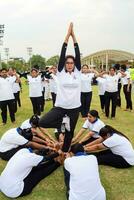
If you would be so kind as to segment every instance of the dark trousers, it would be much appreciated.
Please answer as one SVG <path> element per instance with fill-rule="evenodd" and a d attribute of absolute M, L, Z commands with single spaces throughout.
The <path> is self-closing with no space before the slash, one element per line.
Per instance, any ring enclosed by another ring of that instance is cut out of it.
<path fill-rule="evenodd" d="M 32 103 L 33 109 L 33 113 L 39 115 L 41 114 L 41 106 L 42 96 L 40 97 L 30 97 L 30 99 Z"/>
<path fill-rule="evenodd" d="M 103 110 L 105 107 L 105 95 L 99 95 L 100 99 L 101 109 Z"/>
<path fill-rule="evenodd" d="M 64 116 L 67 115 L 70 119 L 70 131 L 67 131 L 65 128 L 65 135 L 64 142 L 62 150 L 65 152 L 67 152 L 69 149 L 71 142 L 72 139 L 74 135 L 74 131 L 79 115 L 79 108 L 71 109 L 66 109 L 59 107 L 54 107 L 46 114 L 42 117 L 40 118 L 39 122 L 39 126 L 45 128 L 55 128 L 60 129 L 61 127 L 62 121 Z"/>
<path fill-rule="evenodd" d="M 131 86 L 130 84 L 129 91 L 127 91 L 127 89 L 128 85 L 124 85 L 123 87 L 123 91 L 125 96 L 126 102 L 126 109 L 128 109 L 132 110 L 132 106 L 131 93 Z"/>
<path fill-rule="evenodd" d="M 51 93 L 52 98 L 53 106 L 54 107 L 56 99 L 56 94 L 52 92 Z"/>
<path fill-rule="evenodd" d="M 20 91 L 16 92 L 18 93 L 14 93 L 15 101 L 14 99 L 15 103 L 14 107 L 15 105 L 14 110 L 16 114 L 17 111 L 17 103 L 20 108 L 21 106 L 20 95 Z"/>
<path fill-rule="evenodd" d="M 20 196 L 24 196 L 27 195 L 32 192 L 33 188 L 43 179 L 49 175 L 61 165 L 59 163 L 54 161 L 50 161 L 50 162 L 42 164 L 43 165 L 38 166 L 33 168 L 29 175 L 24 179 L 24 187 L 23 191 Z"/>
<path fill-rule="evenodd" d="M 8 107 L 11 120 L 13 123 L 15 120 L 15 115 L 14 108 L 15 106 L 14 105 L 15 103 L 13 98 L 12 100 L 0 101 L 0 107 L 2 112 L 1 113 L 3 123 L 6 123 L 7 121 L 7 107 Z"/>
<path fill-rule="evenodd" d="M 45 93 L 45 91 L 42 91 L 41 103 L 40 107 L 41 105 L 41 112 L 45 111 L 44 110 L 45 102 L 45 97 L 44 99 Z"/>
<path fill-rule="evenodd" d="M 83 146 L 88 144 L 96 140 L 97 139 L 99 138 L 94 138 L 92 137 L 87 140 L 83 142 L 82 143 Z"/>
<path fill-rule="evenodd" d="M 121 90 L 122 84 L 120 83 L 118 83 L 118 87 L 117 98 L 117 106 L 121 107 Z"/>
<path fill-rule="evenodd" d="M 111 153 L 113 152 L 109 150 L 104 150 L 106 151 L 102 151 L 97 153 L 93 153 L 93 156 L 94 154 L 97 158 L 99 166 L 100 165 L 106 165 L 111 166 L 117 168 L 127 168 L 132 166 L 128 163 L 127 162 L 122 156 Z"/>
<path fill-rule="evenodd" d="M 90 106 L 92 98 L 92 92 L 86 92 L 88 93 L 84 92 L 81 92 L 81 113 L 82 117 L 87 117 L 87 115 L 90 109 Z"/>
<path fill-rule="evenodd" d="M 63 167 L 64 176 L 64 180 L 66 187 L 66 194 L 67 200 L 69 199 L 69 194 L 70 186 L 69 188 L 70 182 L 70 173 L 64 168 Z"/>
<path fill-rule="evenodd" d="M 7 161 L 17 152 L 21 149 L 25 147 L 24 146 L 20 146 L 18 147 L 5 152 L 0 152 L 0 158 L 2 158 L 2 159 Z"/>
<path fill-rule="evenodd" d="M 115 117 L 116 110 L 117 98 L 117 92 L 107 92 L 106 90 L 105 95 L 105 109 L 106 117 L 109 117 L 110 101 L 112 102 L 111 114 L 111 117 Z"/>

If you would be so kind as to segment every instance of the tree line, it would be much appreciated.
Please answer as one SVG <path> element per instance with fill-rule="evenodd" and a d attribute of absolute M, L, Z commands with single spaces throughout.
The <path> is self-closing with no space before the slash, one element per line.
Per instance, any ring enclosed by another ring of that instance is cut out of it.
<path fill-rule="evenodd" d="M 57 65 L 59 61 L 59 56 L 57 55 L 50 57 L 48 60 L 40 55 L 36 54 L 38 55 L 32 55 L 32 56 L 28 61 L 27 63 L 23 58 L 12 58 L 14 59 L 7 61 L 9 62 L 2 62 L 2 68 L 9 68 L 11 67 L 16 68 L 17 71 L 28 71 L 30 68 L 30 64 L 32 68 L 33 67 L 37 65 L 41 69 L 45 69 L 46 66 Z"/>

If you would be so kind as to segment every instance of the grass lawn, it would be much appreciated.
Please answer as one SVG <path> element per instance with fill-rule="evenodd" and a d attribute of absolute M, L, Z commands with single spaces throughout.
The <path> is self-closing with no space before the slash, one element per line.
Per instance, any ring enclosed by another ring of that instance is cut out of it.
<path fill-rule="evenodd" d="M 101 180 L 103 184 L 107 194 L 107 200 L 134 200 L 134 167 L 130 169 L 117 169 L 110 167 L 104 166 L 100 166 L 100 172 Z M 62 166 L 51 175 L 39 183 L 37 187 L 33 191 L 30 195 L 19 199 L 29 200 L 31 199 L 34 200 L 66 200 L 65 193 L 65 189 L 63 175 Z M 122 97 L 122 109 L 117 108 L 116 120 L 106 119 L 103 114 L 101 114 L 99 99 L 97 91 L 97 86 L 93 86 L 93 98 L 91 108 L 96 109 L 100 112 L 100 116 L 103 121 L 107 124 L 111 125 L 118 129 L 127 135 L 130 139 L 134 146 L 134 113 L 126 112 L 122 110 L 125 108 L 124 95 Z M 18 111 L 16 118 L 16 124 L 12 125 L 8 118 L 8 124 L 0 127 L 0 136 L 7 130 L 11 128 L 19 126 L 25 119 L 29 118 L 32 114 L 31 105 L 30 101 L 28 97 L 28 89 L 24 82 L 23 88 L 23 92 L 21 95 L 22 103 L 22 107 Z M 79 118 L 75 132 L 77 132 L 81 127 L 84 121 L 80 118 Z M 52 102 L 46 102 L 45 108 L 45 112 L 48 112 L 52 106 Z M 0 173 L 4 168 L 7 162 L 0 160 Z M 0 193 L 0 200 L 4 200 L 9 199 Z M 133 95 L 133 103 L 134 101 L 134 93 Z M 53 130 L 49 131 L 53 134 Z"/>

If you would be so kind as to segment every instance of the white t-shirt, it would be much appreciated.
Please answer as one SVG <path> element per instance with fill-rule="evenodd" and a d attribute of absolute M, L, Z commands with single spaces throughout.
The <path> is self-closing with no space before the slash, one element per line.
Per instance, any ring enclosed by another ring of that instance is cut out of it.
<path fill-rule="evenodd" d="M 29 121 L 31 120 L 29 119 L 25 120 L 21 125 L 20 128 L 23 129 L 27 129 L 32 127 Z"/>
<path fill-rule="evenodd" d="M 1 137 L 0 142 L 0 152 L 5 152 L 10 150 L 14 148 L 17 148 L 18 146 L 23 145 L 29 142 L 28 141 L 27 139 L 26 139 L 18 133 L 16 128 L 13 128 L 11 129 L 4 133 L 5 134 Z"/>
<path fill-rule="evenodd" d="M 105 78 L 98 77 L 96 80 L 97 80 L 98 84 L 98 91 L 99 95 L 104 95 L 105 94 L 106 86 L 106 82 Z"/>
<path fill-rule="evenodd" d="M 29 85 L 29 97 L 41 97 L 42 95 L 42 80 L 40 75 L 36 76 L 38 77 L 32 78 L 33 77 L 28 75 L 27 77 Z"/>
<path fill-rule="evenodd" d="M 20 87 L 19 83 L 14 82 L 13 87 L 13 93 L 18 93 L 16 92 L 20 91 Z"/>
<path fill-rule="evenodd" d="M 13 89 L 13 85 L 16 80 L 16 77 L 14 76 L 11 77 L 10 75 L 9 77 L 5 78 L 0 77 L 0 101 L 4 101 L 14 99 Z"/>
<path fill-rule="evenodd" d="M 98 119 L 93 123 L 89 122 L 88 118 L 83 125 L 82 128 L 87 129 L 88 129 L 93 132 L 94 132 L 94 135 L 91 137 L 95 138 L 99 138 L 99 133 L 100 129 L 104 127 L 106 125 L 99 119 Z"/>
<path fill-rule="evenodd" d="M 70 158 L 65 159 L 64 166 L 66 170 L 70 173 L 70 181 L 69 185 L 70 187 L 69 196 L 69 200 L 106 200 L 105 193 L 103 186 L 101 184 L 99 176 L 98 165 L 96 157 L 92 155 L 82 155 L 78 156 L 74 156 Z"/>
<path fill-rule="evenodd" d="M 107 92 L 112 92 L 110 93 L 114 92 L 117 92 L 118 90 L 118 81 L 121 76 L 122 75 L 118 74 L 113 76 L 108 75 L 104 75 L 105 80 L 106 78 L 105 87 L 107 88 L 105 88 Z"/>
<path fill-rule="evenodd" d="M 94 73 L 85 73 L 87 74 L 81 73 L 81 92 L 91 92 L 92 90 L 91 83 L 94 76 Z"/>
<path fill-rule="evenodd" d="M 49 78 L 50 88 L 50 92 L 57 94 L 55 93 L 57 93 L 57 89 L 56 76 L 55 74 L 51 74 L 52 78 L 50 80 Z"/>
<path fill-rule="evenodd" d="M 31 152 L 29 150 L 25 148 L 20 150 L 10 159 L 0 177 L 0 190 L 7 196 L 11 198 L 15 198 L 19 196 L 22 192 L 24 187 L 24 183 L 23 181 L 28 175 L 31 171 L 34 166 L 36 166 L 42 161 L 43 157 L 44 156 L 37 155 L 33 153 L 29 153 Z"/>
<path fill-rule="evenodd" d="M 134 150 L 129 140 L 126 138 L 122 136 L 115 133 L 114 134 L 103 142 L 103 144 L 111 150 L 114 154 L 122 156 L 130 165 L 134 165 Z"/>
<path fill-rule="evenodd" d="M 131 72 L 127 71 L 125 72 L 126 76 L 121 78 L 121 81 L 122 85 L 127 85 L 128 84 L 128 80 L 132 81 L 129 79 L 131 78 L 130 73 Z"/>
<path fill-rule="evenodd" d="M 56 107 L 60 107 L 66 109 L 71 109 L 80 107 L 81 103 L 80 101 L 81 85 L 81 75 L 80 71 L 77 70 L 77 68 L 75 68 L 73 73 L 72 71 L 71 75 L 70 73 L 65 71 L 65 69 L 64 68 L 61 72 L 57 72 L 57 93 L 55 105 Z"/>

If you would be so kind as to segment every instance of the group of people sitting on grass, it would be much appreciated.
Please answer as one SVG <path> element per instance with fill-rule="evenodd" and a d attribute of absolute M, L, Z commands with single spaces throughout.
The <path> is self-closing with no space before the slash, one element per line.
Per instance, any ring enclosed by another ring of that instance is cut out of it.
<path fill-rule="evenodd" d="M 74 135 L 74 131 L 78 120 L 81 103 L 81 67 L 79 47 L 75 37 L 72 22 L 69 27 L 67 35 L 63 44 L 56 77 L 55 80 L 57 84 L 57 91 L 55 105 L 49 112 L 39 118 L 36 114 L 21 124 L 20 127 L 8 130 L 2 137 L 0 141 L 0 157 L 5 160 L 9 160 L 5 168 L 0 176 L 0 189 L 7 197 L 14 198 L 29 194 L 36 185 L 43 179 L 63 164 L 65 183 L 67 190 L 67 198 L 70 200 L 106 200 L 106 194 L 99 177 L 98 165 L 107 165 L 119 168 L 127 168 L 134 165 L 134 151 L 130 141 L 125 135 L 112 127 L 103 123 L 99 118 L 98 110 L 90 110 L 87 114 L 87 118 L 78 134 Z M 75 53 L 75 57 L 71 55 L 65 56 L 68 42 L 68 41 L 71 36 L 73 40 Z M 57 141 L 47 131 L 48 128 L 55 128 L 58 130 L 56 135 Z M 116 90 L 116 84 L 118 80 L 114 76 L 113 71 L 110 79 L 114 84 Z M 108 78 L 108 84 L 112 87 L 110 83 Z M 87 131 L 87 135 L 83 133 Z"/>
<path fill-rule="evenodd" d="M 28 119 L 21 124 L 20 127 L 10 129 L 4 133 L 0 140 L 0 157 L 8 162 L 0 177 L 0 189 L 7 197 L 14 198 L 29 194 L 36 185 L 43 179 L 54 171 L 61 165 L 63 165 L 66 189 L 67 187 L 67 198 L 70 200 L 83 200 L 87 199 L 102 200 L 106 199 L 105 191 L 100 181 L 98 167 L 98 165 L 106 165 L 118 168 L 128 168 L 134 165 L 134 150 L 130 141 L 125 135 L 112 127 L 104 124 L 101 120 L 97 111 L 95 110 L 89 111 L 87 119 L 78 133 L 73 138 L 68 153 L 62 150 L 64 143 L 65 132 L 60 134 L 57 140 L 49 134 L 47 130 L 39 126 L 41 120 L 37 115 L 33 115 L 30 119 Z"/>

